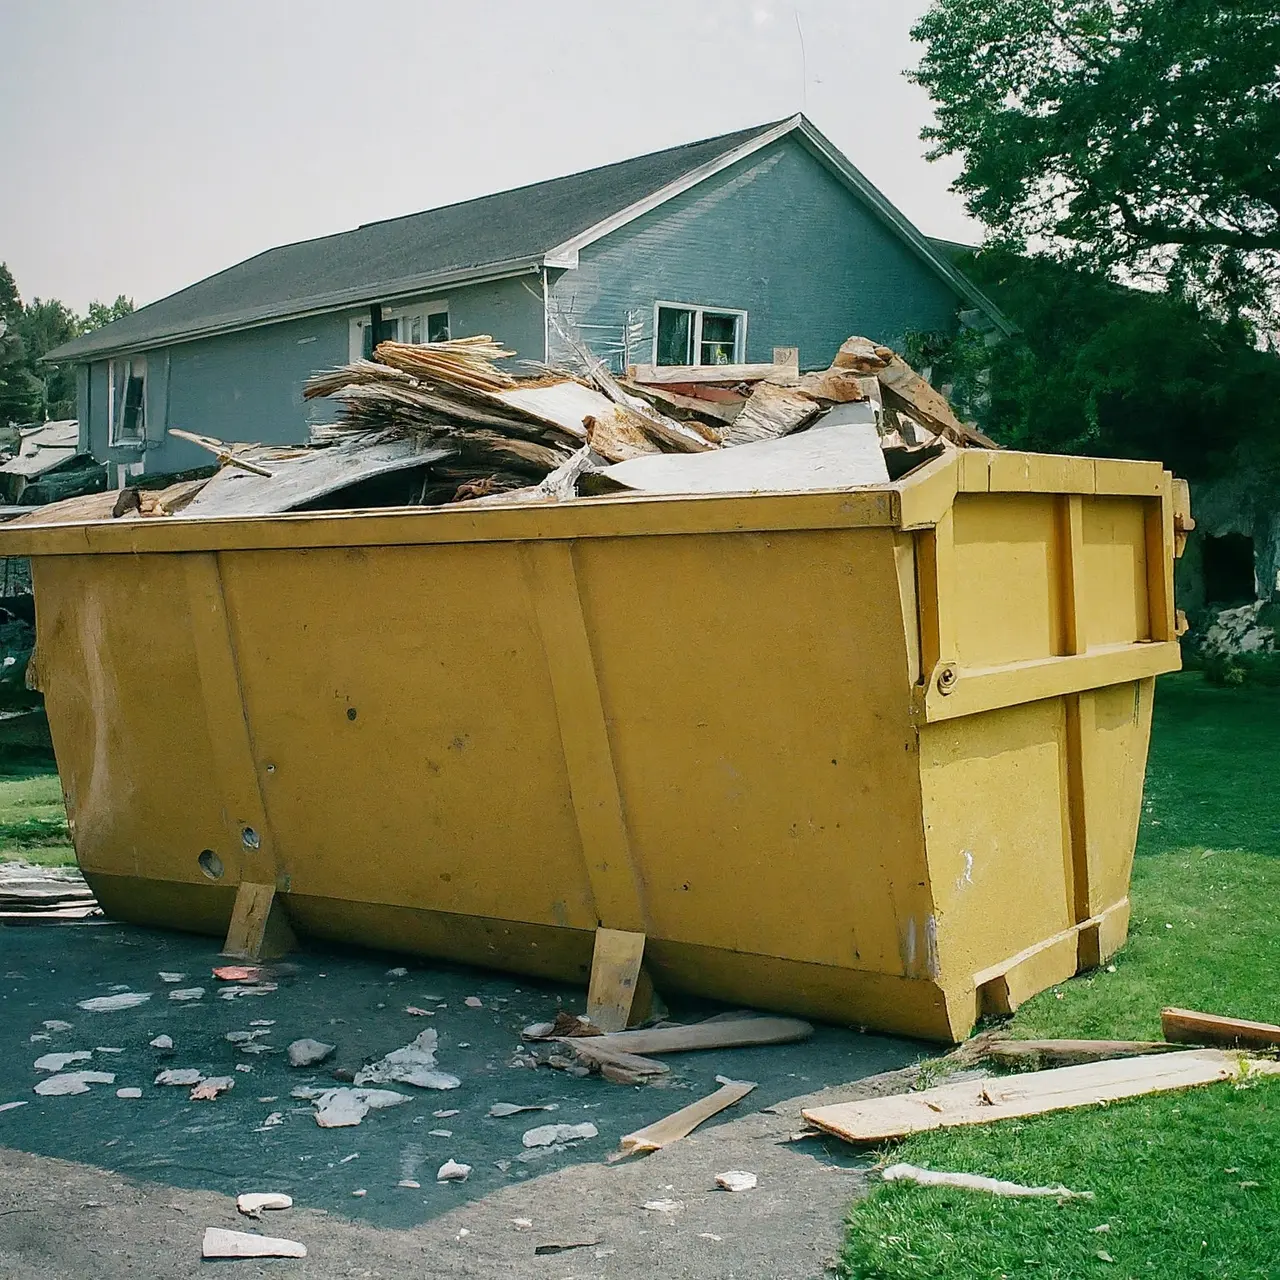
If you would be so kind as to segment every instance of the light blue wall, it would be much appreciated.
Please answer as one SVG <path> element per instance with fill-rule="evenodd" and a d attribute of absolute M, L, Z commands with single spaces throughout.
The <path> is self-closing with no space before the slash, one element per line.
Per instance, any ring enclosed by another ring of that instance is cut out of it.
<path fill-rule="evenodd" d="M 80 418 L 88 424 L 90 449 L 100 460 L 122 463 L 144 462 L 147 474 L 165 474 L 210 464 L 212 456 L 197 446 L 166 434 L 172 426 L 227 441 L 279 444 L 305 442 L 311 424 L 336 420 L 336 405 L 327 401 L 303 401 L 302 386 L 310 374 L 348 361 L 351 317 L 367 314 L 367 308 L 289 321 L 147 351 L 147 449 L 108 446 L 108 362 L 94 362 L 81 382 Z M 527 359 L 544 359 L 544 334 L 540 276 L 532 275 L 462 288 L 431 296 L 448 300 L 452 335 L 492 334 Z"/>
<path fill-rule="evenodd" d="M 793 139 L 787 137 L 582 250 L 578 269 L 566 271 L 553 282 L 552 298 L 555 311 L 580 327 L 582 335 L 599 354 L 619 345 L 628 309 L 640 314 L 645 342 L 633 362 L 649 361 L 655 299 L 747 310 L 747 360 L 768 361 L 775 346 L 798 346 L 803 368 L 826 367 L 844 339 L 856 333 L 897 348 L 908 330 L 954 330 L 959 302 L 949 287 L 822 164 Z"/>

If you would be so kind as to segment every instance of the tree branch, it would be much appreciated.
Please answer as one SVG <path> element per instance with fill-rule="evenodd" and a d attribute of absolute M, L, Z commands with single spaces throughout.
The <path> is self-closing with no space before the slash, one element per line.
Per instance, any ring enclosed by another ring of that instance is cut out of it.
<path fill-rule="evenodd" d="M 1141 219 L 1135 213 L 1126 197 L 1117 193 L 1113 198 L 1126 230 L 1134 237 L 1156 244 L 1173 244 L 1228 248 L 1244 250 L 1280 250 L 1280 228 L 1260 233 L 1209 228 L 1197 228 Z"/>

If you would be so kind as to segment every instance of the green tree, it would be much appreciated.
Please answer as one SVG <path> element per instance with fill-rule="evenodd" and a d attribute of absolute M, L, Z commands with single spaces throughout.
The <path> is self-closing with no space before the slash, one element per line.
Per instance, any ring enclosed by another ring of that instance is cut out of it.
<path fill-rule="evenodd" d="M 106 304 L 100 301 L 94 301 L 90 303 L 87 314 L 82 324 L 82 332 L 94 331 L 131 313 L 135 310 L 133 300 L 123 295 L 118 295 L 113 304 Z"/>
<path fill-rule="evenodd" d="M 925 131 L 932 158 L 955 154 L 964 166 L 954 187 L 1006 247 L 1035 249 L 1132 281 L 1153 281 L 1211 304 L 1222 315 L 1273 324 L 1280 316 L 1280 12 L 1275 0 L 936 0 L 912 32 L 928 48 L 914 77 L 936 103 L 937 125 Z"/>
<path fill-rule="evenodd" d="M 60 419 L 76 417 L 76 392 L 74 366 L 62 364 L 52 365 L 42 363 L 42 357 L 58 346 L 75 338 L 83 331 L 83 321 L 64 304 L 56 299 L 44 300 L 36 297 L 25 307 L 15 326 L 22 339 L 28 363 L 29 372 L 39 385 L 38 419 Z"/>
<path fill-rule="evenodd" d="M 37 414 L 41 390 L 39 380 L 31 373 L 30 360 L 19 329 L 25 311 L 13 276 L 6 264 L 0 262 L 0 428 L 31 420 Z"/>

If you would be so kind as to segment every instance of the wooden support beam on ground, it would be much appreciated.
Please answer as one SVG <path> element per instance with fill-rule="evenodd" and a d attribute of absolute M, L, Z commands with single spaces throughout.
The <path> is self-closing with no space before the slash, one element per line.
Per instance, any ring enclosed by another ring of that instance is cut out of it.
<path fill-rule="evenodd" d="M 1115 1060 L 1004 1077 L 964 1081 L 907 1094 L 805 1109 L 801 1113 L 808 1123 L 857 1144 L 875 1144 L 930 1130 L 1025 1117 L 1224 1081 L 1256 1074 L 1280 1074 L 1280 1064 L 1268 1060 L 1248 1059 L 1219 1050 L 1205 1049 Z"/>
<path fill-rule="evenodd" d="M 587 1013 L 592 1023 L 606 1033 L 624 1030 L 632 1018 L 633 1007 L 640 984 L 645 937 L 643 933 L 603 928 L 598 928 L 596 932 L 588 996 Z"/>
<path fill-rule="evenodd" d="M 1280 1048 L 1280 1025 L 1248 1021 L 1177 1008 L 1165 1008 L 1161 1013 L 1162 1031 L 1167 1041 L 1183 1044 L 1197 1044 L 1262 1050 Z"/>
<path fill-rule="evenodd" d="M 799 1019 L 764 1016 L 760 1017 L 718 1018 L 687 1026 L 657 1027 L 612 1033 L 593 1038 L 594 1048 L 616 1050 L 640 1055 L 793 1042 L 806 1039 L 814 1032 L 810 1024 Z"/>
<path fill-rule="evenodd" d="M 238 888 L 235 903 L 222 954 L 227 957 L 254 961 L 283 955 L 297 947 L 296 939 L 282 905 L 277 899 L 274 885 L 242 881 Z"/>

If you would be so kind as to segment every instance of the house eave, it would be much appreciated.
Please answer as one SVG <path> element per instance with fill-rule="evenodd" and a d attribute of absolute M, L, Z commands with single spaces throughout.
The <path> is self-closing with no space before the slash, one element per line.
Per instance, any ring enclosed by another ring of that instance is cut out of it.
<path fill-rule="evenodd" d="M 125 353 L 142 352 L 266 326 L 290 320 L 304 319 L 377 302 L 392 302 L 449 287 L 480 284 L 537 272 L 544 266 L 544 255 L 539 254 L 481 266 L 398 279 L 331 293 L 209 322 L 199 326 L 162 333 L 141 340 L 85 345 L 80 338 L 54 349 L 41 358 L 43 363 L 75 362 L 80 363 L 109 358 Z"/>

